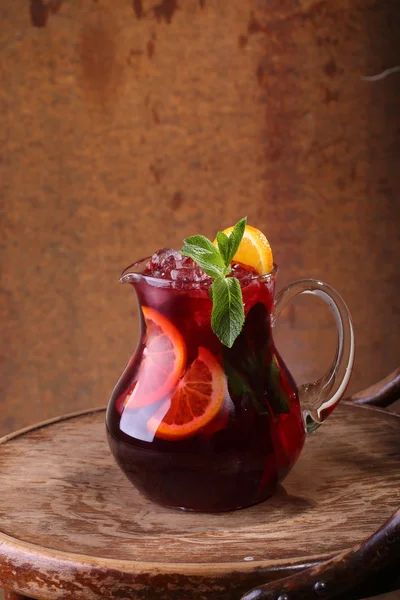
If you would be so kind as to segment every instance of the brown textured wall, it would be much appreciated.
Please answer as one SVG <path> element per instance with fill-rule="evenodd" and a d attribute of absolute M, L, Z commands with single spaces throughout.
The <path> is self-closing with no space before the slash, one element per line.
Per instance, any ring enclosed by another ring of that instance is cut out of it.
<path fill-rule="evenodd" d="M 200 232 L 210 236 L 247 213 L 250 222 L 266 231 L 281 269 L 280 284 L 303 275 L 322 278 L 340 289 L 354 315 L 357 340 L 357 355 L 352 391 L 368 385 L 400 364 L 399 260 L 400 256 L 399 165 L 399 72 L 373 82 L 362 78 L 399 64 L 400 10 L 399 0 L 232 0 L 94 0 L 2 0 L 0 7 L 0 154 L 2 247 L 1 430 L 5 432 L 31 422 L 80 408 L 105 404 L 115 382 L 135 345 L 137 320 L 133 295 L 116 281 L 121 270 L 130 262 L 168 244 L 178 248 L 184 235 Z M 318 376 L 330 361 L 334 337 L 332 319 L 316 300 L 299 300 L 282 320 L 277 336 L 283 353 L 299 381 Z"/>

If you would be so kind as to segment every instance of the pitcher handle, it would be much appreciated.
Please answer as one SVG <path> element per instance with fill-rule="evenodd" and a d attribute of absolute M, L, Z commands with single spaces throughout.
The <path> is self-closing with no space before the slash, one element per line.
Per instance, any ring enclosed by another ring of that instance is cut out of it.
<path fill-rule="evenodd" d="M 301 294 L 313 294 L 323 299 L 329 306 L 335 318 L 338 331 L 338 338 L 336 352 L 332 365 L 326 374 L 317 381 L 299 386 L 299 397 L 307 433 L 315 431 L 332 411 L 339 402 L 345 391 L 349 381 L 354 361 L 354 332 L 349 309 L 340 295 L 335 289 L 323 282 L 311 279 L 304 279 L 292 283 L 282 289 L 276 297 L 271 323 L 273 327 L 278 317 L 290 300 Z"/>

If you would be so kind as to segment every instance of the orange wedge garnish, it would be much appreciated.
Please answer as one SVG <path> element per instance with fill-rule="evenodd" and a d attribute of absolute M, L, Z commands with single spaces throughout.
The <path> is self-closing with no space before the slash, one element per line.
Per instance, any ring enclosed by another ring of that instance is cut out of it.
<path fill-rule="evenodd" d="M 249 225 L 246 225 L 243 237 L 237 252 L 233 258 L 233 261 L 241 263 L 245 265 L 253 267 L 259 274 L 267 274 L 273 269 L 273 257 L 270 245 L 265 235 L 259 230 Z M 230 227 L 222 231 L 229 237 L 234 227 Z M 213 244 L 217 244 L 215 240 Z"/>
<path fill-rule="evenodd" d="M 184 340 L 180 332 L 172 322 L 159 312 L 149 307 L 143 306 L 142 309 L 146 326 L 145 340 L 146 345 L 141 366 L 136 381 L 132 385 L 124 403 L 127 408 L 138 408 L 158 401 L 167 395 L 177 384 L 182 375 L 186 365 L 187 351 Z"/>
<path fill-rule="evenodd" d="M 170 399 L 166 400 L 155 415 L 148 421 L 148 429 L 155 432 L 156 437 L 168 440 L 178 440 L 195 435 L 218 415 L 223 404 L 226 387 L 224 371 L 218 361 L 211 352 L 203 347 L 199 347 L 198 356 L 190 366 Z"/>

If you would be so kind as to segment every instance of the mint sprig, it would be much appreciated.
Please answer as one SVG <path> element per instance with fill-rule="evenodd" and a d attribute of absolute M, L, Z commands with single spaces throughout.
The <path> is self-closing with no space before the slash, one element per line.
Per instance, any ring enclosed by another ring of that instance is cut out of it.
<path fill-rule="evenodd" d="M 183 255 L 190 257 L 204 270 L 206 274 L 213 278 L 224 277 L 226 270 L 226 264 L 218 248 L 209 240 L 205 236 L 199 235 L 195 235 L 184 240 L 184 245 L 181 251 Z"/>
<path fill-rule="evenodd" d="M 212 328 L 223 344 L 230 348 L 240 333 L 242 329 L 244 321 L 244 311 L 241 287 L 237 278 L 233 277 L 221 277 L 214 280 L 212 284 L 212 295 L 213 305 L 211 321 Z"/>
<path fill-rule="evenodd" d="M 244 321 L 244 311 L 242 293 L 239 281 L 234 277 L 227 277 L 231 271 L 230 264 L 238 249 L 244 233 L 247 219 L 243 217 L 234 227 L 229 237 L 222 232 L 218 232 L 216 237 L 218 248 L 204 236 L 196 235 L 185 239 L 181 253 L 193 259 L 208 275 L 214 279 L 211 289 L 211 295 L 213 304 L 211 322 L 213 331 L 224 345 L 231 348 L 242 329 Z"/>

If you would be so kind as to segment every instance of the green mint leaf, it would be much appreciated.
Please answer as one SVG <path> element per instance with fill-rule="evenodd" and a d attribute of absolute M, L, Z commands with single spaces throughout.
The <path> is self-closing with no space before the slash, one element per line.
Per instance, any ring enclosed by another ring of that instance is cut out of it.
<path fill-rule="evenodd" d="M 197 235 L 184 239 L 184 245 L 181 251 L 182 254 L 191 258 L 204 270 L 207 275 L 214 278 L 223 277 L 225 273 L 225 262 L 218 248 L 212 244 L 212 242 L 202 235 Z"/>
<path fill-rule="evenodd" d="M 214 332 L 223 344 L 230 348 L 242 330 L 244 319 L 244 310 L 241 287 L 237 278 L 225 278 L 231 271 L 230 264 L 239 247 L 244 234 L 247 219 L 243 217 L 234 227 L 229 237 L 223 232 L 217 232 L 217 241 L 218 247 L 202 235 L 196 235 L 185 239 L 181 253 L 191 258 L 204 270 L 206 274 L 214 279 L 210 292 L 213 304 L 211 323 Z"/>
<path fill-rule="evenodd" d="M 239 221 L 234 227 L 229 237 L 229 244 L 228 265 L 231 262 L 239 247 L 241 241 L 243 237 L 246 225 L 247 218 L 245 217 Z"/>
<path fill-rule="evenodd" d="M 223 258 L 226 267 L 228 267 L 229 266 L 231 261 L 229 257 L 230 257 L 230 244 L 228 236 L 225 233 L 218 231 L 216 238 L 217 239 L 218 247 L 219 251 Z"/>
<path fill-rule="evenodd" d="M 225 346 L 230 348 L 240 333 L 242 329 L 244 321 L 244 311 L 241 288 L 238 280 L 234 277 L 226 278 L 221 277 L 214 280 L 212 286 L 212 293 L 213 305 L 211 321 L 212 327 L 214 332 Z"/>

